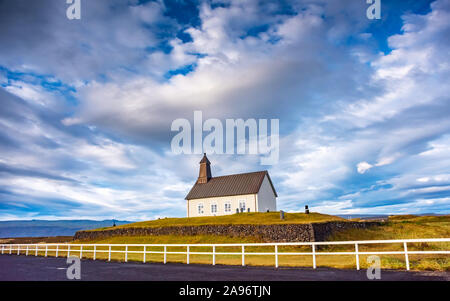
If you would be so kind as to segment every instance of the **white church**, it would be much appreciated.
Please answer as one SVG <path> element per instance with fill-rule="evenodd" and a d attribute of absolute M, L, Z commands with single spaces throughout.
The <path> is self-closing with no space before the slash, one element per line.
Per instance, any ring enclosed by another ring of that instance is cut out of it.
<path fill-rule="evenodd" d="M 200 167 L 199 176 L 196 182 L 186 197 L 187 203 L 187 217 L 211 216 L 215 216 L 231 214 L 239 212 L 259 212 L 276 211 L 276 200 L 277 194 L 267 171 L 262 171 L 215 177 L 212 177 L 210 163 L 205 153 L 200 163 Z"/>

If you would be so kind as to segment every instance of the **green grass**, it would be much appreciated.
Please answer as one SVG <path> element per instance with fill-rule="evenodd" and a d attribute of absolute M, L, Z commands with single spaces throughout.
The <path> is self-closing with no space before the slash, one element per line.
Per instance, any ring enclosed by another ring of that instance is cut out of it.
<path fill-rule="evenodd" d="M 424 216 L 402 215 L 400 216 L 391 216 L 388 222 L 380 226 L 374 227 L 367 229 L 351 229 L 336 233 L 329 237 L 330 241 L 382 240 L 399 239 L 434 238 L 450 238 L 450 215 L 442 216 Z M 450 270 L 450 255 L 409 255 L 411 269 L 422 270 Z M 450 243 L 408 243 L 408 250 L 426 251 L 439 250 L 450 250 Z M 381 256 L 382 266 L 390 268 L 404 268 L 405 261 L 403 256 L 384 255 L 386 256 Z M 404 247 L 400 244 L 379 244 L 377 245 L 366 245 L 359 247 L 360 251 L 378 250 L 381 251 L 402 251 Z M 330 246 L 328 250 L 338 251 L 346 249 L 345 247 L 337 246 Z"/>
<path fill-rule="evenodd" d="M 367 229 L 351 229 L 336 233 L 329 238 L 330 241 L 379 240 L 419 238 L 439 238 L 450 237 L 450 215 L 436 217 L 394 216 L 385 224 Z M 163 236 L 120 236 L 90 241 L 74 242 L 75 243 L 122 244 L 189 244 L 248 243 L 261 242 L 257 237 L 230 237 L 214 235 L 183 236 L 169 235 Z M 251 213 L 239 215 L 244 219 L 239 223 L 259 223 L 263 220 L 268 220 L 274 223 L 297 222 L 325 221 L 332 220 L 332 216 L 313 214 L 286 214 L 286 221 L 279 221 L 279 214 L 272 213 L 258 214 Z M 427 270 L 450 271 L 450 255 L 430 255 L 409 255 L 411 270 Z M 354 269 L 356 264 L 355 255 L 317 255 L 317 267 L 326 267 Z M 279 257 L 279 266 L 312 267 L 312 255 L 284 255 Z M 216 264 L 241 265 L 240 247 L 217 247 L 215 252 L 236 252 L 236 255 L 217 255 Z M 155 226 L 170 225 L 169 221 L 173 220 L 187 224 L 203 224 L 211 223 L 216 218 L 194 218 L 192 219 L 170 219 L 130 224 L 139 227 L 148 224 Z M 381 255 L 381 267 L 385 269 L 405 269 L 405 259 L 403 255 Z M 245 264 L 259 266 L 273 266 L 275 260 L 273 255 L 246 255 Z M 450 243 L 412 243 L 407 245 L 409 250 L 450 250 Z M 375 245 L 359 245 L 359 251 L 403 251 L 403 244 L 379 244 Z M 354 245 L 348 246 L 317 246 L 317 252 L 327 252 L 354 251 Z M 190 263 L 212 264 L 212 255 L 190 255 Z M 288 247 L 279 247 L 279 252 L 311 252 L 311 246 Z M 186 254 L 168 254 L 167 258 L 168 262 L 186 262 Z M 273 252 L 275 247 L 247 247 L 245 252 Z M 163 254 L 147 254 L 146 262 L 163 262 Z M 212 247 L 191 247 L 190 252 L 211 252 Z M 130 253 L 127 261 L 143 261 L 143 255 Z M 83 258 L 93 258 L 92 247 L 84 248 Z M 360 265 L 363 270 L 369 266 L 366 260 L 368 256 L 360 255 Z M 112 253 L 112 260 L 124 261 L 124 253 Z M 167 251 L 175 251 L 184 252 L 186 247 L 170 247 Z M 220 221 L 237 222 L 236 216 L 228 216 Z M 71 254 L 79 255 L 79 247 L 72 246 Z M 107 253 L 97 253 L 97 259 L 107 259 Z M 130 247 L 128 251 L 142 251 L 143 247 Z M 162 251 L 162 247 L 150 247 L 147 251 Z M 106 251 L 108 247 L 99 247 L 96 251 Z M 60 251 L 58 256 L 67 256 L 67 252 Z M 47 256 L 56 256 L 55 251 L 50 251 Z M 125 250 L 124 246 L 114 250 Z M 43 255 L 44 251 L 40 251 L 38 255 Z M 34 255 L 33 251 L 29 251 Z"/>
<path fill-rule="evenodd" d="M 450 216 L 392 216 L 389 221 L 383 225 L 365 229 L 351 229 L 336 233 L 328 239 L 332 241 L 378 240 L 418 238 L 450 237 Z M 220 217 L 209 217 L 174 219 L 164 219 L 155 221 L 143 222 L 126 225 L 119 227 L 155 227 L 183 225 L 230 224 L 269 224 L 302 223 L 338 220 L 343 220 L 337 217 L 315 213 L 308 214 L 294 213 L 287 214 L 284 221 L 279 220 L 279 213 L 249 213 Z M 166 235 L 164 236 L 154 236 L 136 237 L 130 236 L 114 237 L 92 241 L 92 243 L 141 244 L 174 244 L 178 243 L 187 244 L 214 243 L 249 243 L 261 241 L 254 237 L 248 237 L 242 238 L 211 235 L 187 236 Z M 450 257 L 445 255 L 410 255 L 410 265 L 412 270 L 450 270 Z M 354 268 L 357 260 L 351 255 L 317 255 L 317 266 L 324 266 L 338 268 Z M 308 267 L 312 266 L 312 256 L 306 255 L 293 256 L 285 255 L 279 257 L 279 266 L 297 266 Z M 405 259 L 403 255 L 380 255 L 382 268 L 397 269 L 405 269 Z M 409 244 L 409 250 L 450 250 L 450 243 L 421 243 L 419 244 Z M 402 244 L 379 244 L 377 245 L 363 245 L 359 247 L 360 251 L 402 251 Z M 246 260 L 246 265 L 274 265 L 274 256 L 247 255 Z M 241 256 L 237 255 L 223 255 L 217 256 L 217 264 L 241 265 Z M 320 246 L 317 251 L 327 252 L 354 251 L 354 246 Z M 212 255 L 191 255 L 190 262 L 197 263 L 212 264 Z M 280 247 L 278 252 L 311 252 L 310 247 Z M 167 257 L 169 262 L 186 262 L 186 255 L 174 254 Z M 257 252 L 273 252 L 273 247 L 255 247 L 247 250 Z M 150 261 L 162 262 L 164 256 L 156 254 L 150 254 Z M 368 268 L 367 256 L 360 255 L 360 262 L 361 268 Z M 130 254 L 128 260 L 142 261 L 142 254 Z M 240 252 L 240 248 L 232 247 L 226 247 L 223 252 Z M 115 253 L 112 257 L 113 260 L 123 260 L 124 255 Z M 196 247 L 198 251 L 210 252 L 212 248 L 202 247 Z M 184 247 L 171 247 L 173 251 L 185 251 Z"/>
<path fill-rule="evenodd" d="M 298 224 L 333 221 L 346 221 L 345 219 L 335 216 L 316 213 L 305 214 L 303 213 L 285 213 L 285 219 L 281 221 L 279 212 L 270 212 L 268 213 L 244 213 L 228 215 L 224 216 L 183 218 L 167 218 L 155 220 L 139 222 L 113 227 L 102 228 L 91 230 L 92 231 L 117 229 L 120 228 L 145 227 L 156 227 L 179 226 L 190 226 L 211 225 L 215 224 L 220 225 L 243 224 L 253 224 L 257 225 L 270 224 Z"/>
<path fill-rule="evenodd" d="M 441 238 L 450 237 L 450 215 L 440 216 L 410 216 L 391 216 L 388 222 L 380 226 L 367 229 L 351 229 L 336 233 L 329 238 L 329 240 L 376 240 L 399 239 L 430 238 Z"/>

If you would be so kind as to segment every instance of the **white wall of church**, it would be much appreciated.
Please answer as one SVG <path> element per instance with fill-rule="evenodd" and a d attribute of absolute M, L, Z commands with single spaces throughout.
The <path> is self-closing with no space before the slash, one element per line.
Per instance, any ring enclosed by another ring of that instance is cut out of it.
<path fill-rule="evenodd" d="M 258 212 L 266 212 L 267 210 L 272 211 L 276 211 L 276 197 L 271 186 L 268 178 L 267 175 L 264 178 L 263 182 L 257 195 L 257 208 Z"/>
<path fill-rule="evenodd" d="M 207 198 L 197 199 L 193 199 L 188 201 L 188 217 L 209 216 L 217 216 L 221 215 L 234 214 L 239 206 L 240 202 L 245 202 L 245 213 L 250 207 L 250 212 L 255 212 L 257 207 L 256 203 L 257 201 L 257 194 L 250 194 L 248 195 L 229 196 L 221 197 Z M 203 206 L 203 213 L 200 213 L 198 208 L 200 204 Z M 229 204 L 230 211 L 225 211 L 225 204 Z M 216 212 L 213 211 L 212 205 L 216 205 Z"/>

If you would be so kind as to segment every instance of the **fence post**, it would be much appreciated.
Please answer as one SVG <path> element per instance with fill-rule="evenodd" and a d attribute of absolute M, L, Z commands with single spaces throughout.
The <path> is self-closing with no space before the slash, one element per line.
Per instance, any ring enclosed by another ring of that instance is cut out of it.
<path fill-rule="evenodd" d="M 165 245 L 164 247 L 164 264 L 166 264 L 167 260 L 167 255 L 166 251 L 167 249 Z"/>
<path fill-rule="evenodd" d="M 12 245 L 10 245 L 10 251 L 9 253 L 11 256 L 12 252 Z"/>
<path fill-rule="evenodd" d="M 128 258 L 128 245 L 126 245 L 125 252 L 125 262 L 127 262 Z"/>
<path fill-rule="evenodd" d="M 46 245 L 45 252 L 45 257 L 47 257 L 48 253 L 48 245 Z"/>
<path fill-rule="evenodd" d="M 56 253 L 55 257 L 58 257 L 59 245 L 56 245 Z"/>
<path fill-rule="evenodd" d="M 275 267 L 278 268 L 278 245 L 275 245 Z"/>
<path fill-rule="evenodd" d="M 189 264 L 190 254 L 189 255 L 190 248 L 191 247 L 187 246 L 187 253 L 186 251 L 187 255 L 187 264 Z"/>
<path fill-rule="evenodd" d="M 2 255 L 4 252 L 4 245 L 2 245 Z"/>
<path fill-rule="evenodd" d="M 406 268 L 409 272 L 410 268 L 408 253 L 407 246 L 407 242 L 405 240 L 404 245 L 405 258 L 406 264 Z"/>
<path fill-rule="evenodd" d="M 18 245 L 17 248 L 17 255 L 20 255 L 20 245 Z"/>
<path fill-rule="evenodd" d="M 28 256 L 28 254 L 29 246 L 27 244 L 26 249 L 26 256 Z"/>
<path fill-rule="evenodd" d="M 216 257 L 215 250 L 215 246 L 213 246 L 213 265 L 215 265 L 216 258 L 214 257 Z"/>
<path fill-rule="evenodd" d="M 315 245 L 316 244 L 312 243 L 312 247 L 313 259 L 313 268 L 316 269 L 316 258 Z"/>
<path fill-rule="evenodd" d="M 36 246 L 35 251 L 35 256 L 39 255 L 38 254 L 38 246 L 37 244 L 36 244 L 35 248 Z"/>
<path fill-rule="evenodd" d="M 146 247 L 144 244 L 143 257 L 143 263 L 147 262 L 146 261 Z"/>
<path fill-rule="evenodd" d="M 80 245 L 80 259 L 82 259 L 83 249 L 83 245 Z"/>
<path fill-rule="evenodd" d="M 68 250 L 67 248 L 68 254 L 67 252 L 67 257 L 70 257 L 70 244 L 68 244 Z"/>
<path fill-rule="evenodd" d="M 94 251 L 93 256 L 93 260 L 96 260 L 96 245 L 94 245 Z"/>
<path fill-rule="evenodd" d="M 359 244 L 355 243 L 355 247 L 356 259 L 356 264 L 357 270 L 360 270 L 359 256 L 358 245 Z"/>
<path fill-rule="evenodd" d="M 242 266 L 245 266 L 245 247 L 246 246 L 242 245 Z"/>
<path fill-rule="evenodd" d="M 109 245 L 109 250 L 108 254 L 109 252 L 108 257 L 108 261 L 111 261 L 111 245 Z"/>

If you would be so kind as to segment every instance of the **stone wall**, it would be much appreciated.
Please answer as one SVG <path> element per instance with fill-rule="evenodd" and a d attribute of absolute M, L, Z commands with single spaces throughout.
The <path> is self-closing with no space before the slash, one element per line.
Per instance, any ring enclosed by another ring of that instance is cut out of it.
<path fill-rule="evenodd" d="M 325 223 L 299 224 L 247 225 L 211 225 L 189 226 L 156 227 L 134 228 L 118 228 L 106 230 L 92 231 L 78 231 L 73 238 L 76 240 L 86 240 L 101 239 L 116 236 L 139 236 L 162 235 L 188 235 L 192 236 L 199 235 L 215 235 L 237 237 L 256 237 L 265 242 L 298 242 L 321 241 L 326 240 L 328 236 L 337 231 L 341 231 L 346 229 L 365 228 L 381 224 L 378 222 L 327 222 Z"/>
<path fill-rule="evenodd" d="M 332 234 L 341 231 L 349 229 L 365 229 L 370 227 L 379 226 L 385 223 L 380 222 L 354 222 L 336 221 L 334 222 L 316 223 L 312 223 L 311 225 L 313 229 L 314 235 L 314 241 L 325 241 Z"/>

